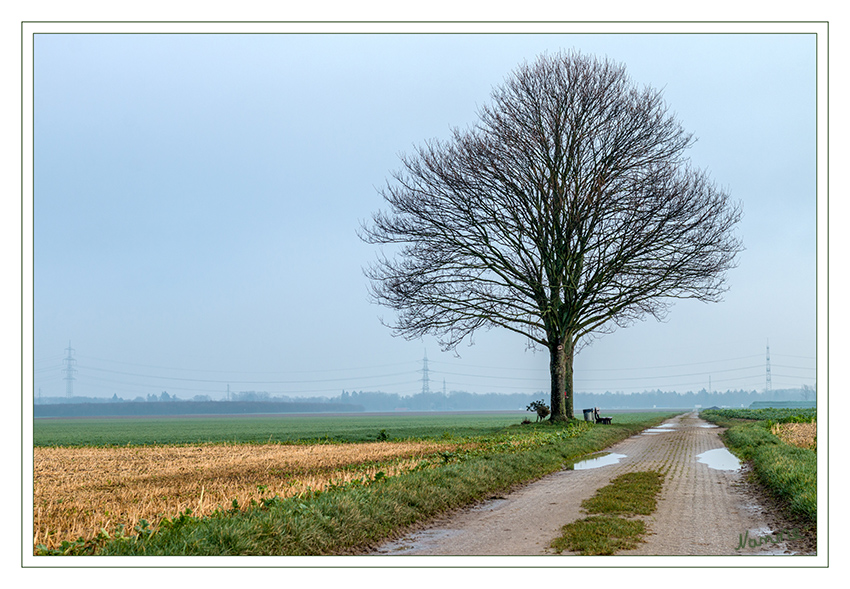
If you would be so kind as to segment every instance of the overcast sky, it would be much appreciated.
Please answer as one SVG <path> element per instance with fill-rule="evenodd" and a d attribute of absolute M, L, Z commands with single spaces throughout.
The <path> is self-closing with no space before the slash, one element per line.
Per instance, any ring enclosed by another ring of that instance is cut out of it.
<path fill-rule="evenodd" d="M 377 190 L 399 166 L 398 154 L 475 122 L 477 109 L 516 66 L 545 52 L 574 49 L 623 62 L 634 82 L 662 89 L 669 107 L 698 139 L 689 158 L 741 203 L 745 215 L 737 230 L 746 248 L 728 279 L 730 290 L 721 304 L 678 301 L 663 324 L 651 319 L 598 339 L 575 359 L 577 392 L 664 390 L 737 389 L 765 389 L 765 349 L 769 340 L 773 389 L 816 384 L 816 40 L 814 34 L 364 35 L 128 35 L 38 34 L 34 43 L 34 394 L 64 396 L 63 359 L 70 341 L 76 361 L 74 395 L 135 397 L 165 391 L 187 399 L 199 393 L 222 399 L 227 388 L 301 396 L 338 394 L 343 390 L 379 390 L 407 395 L 422 391 L 422 357 L 428 353 L 431 390 L 508 393 L 548 391 L 548 352 L 529 352 L 522 336 L 495 330 L 478 333 L 474 345 L 443 353 L 433 338 L 411 341 L 394 338 L 378 318 L 392 313 L 369 302 L 363 269 L 379 251 L 356 237 L 359 224 L 384 205 Z"/>

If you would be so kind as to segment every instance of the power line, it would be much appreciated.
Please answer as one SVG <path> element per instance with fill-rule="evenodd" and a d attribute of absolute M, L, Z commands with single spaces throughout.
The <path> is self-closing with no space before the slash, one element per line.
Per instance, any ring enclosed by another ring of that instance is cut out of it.
<path fill-rule="evenodd" d="M 58 371 L 64 368 L 64 364 L 59 364 L 32 370 L 36 374 L 47 372 L 53 372 Z"/>
<path fill-rule="evenodd" d="M 93 376 L 86 376 L 87 387 L 114 390 L 119 387 L 125 389 L 149 391 L 153 390 L 158 391 L 164 389 L 162 384 L 131 382 Z M 499 384 L 477 384 L 481 387 L 492 390 L 535 393 L 547 388 L 530 386 Z M 388 382 L 372 382 L 352 387 L 362 390 L 373 390 L 388 387 L 402 386 L 412 388 L 418 381 L 411 379 L 402 381 Z M 755 384 L 760 377 L 758 373 L 748 375 L 739 376 L 723 379 L 713 379 L 712 383 L 741 383 L 737 386 L 745 386 L 745 382 Z M 293 391 L 271 391 L 280 394 L 332 393 L 339 390 L 338 387 L 327 388 L 323 387 L 301 387 Z M 201 393 L 222 393 L 222 388 L 210 388 L 206 386 L 196 387 L 167 385 L 168 390 Z M 664 388 L 672 388 L 700 386 L 701 382 L 691 380 L 664 384 Z M 610 387 L 581 386 L 577 393 L 599 391 L 609 391 Z M 459 387 L 464 387 L 474 384 L 460 381 L 446 381 L 446 386 Z M 800 379 L 803 377 L 793 377 L 779 374 L 780 378 Z"/>
<path fill-rule="evenodd" d="M 405 372 L 386 374 L 377 376 L 349 377 L 326 379 L 300 380 L 261 380 L 205 379 L 167 376 L 133 373 L 92 367 L 81 364 L 80 369 L 144 378 L 150 378 L 169 381 L 226 384 L 261 384 L 265 385 L 274 384 L 305 384 L 329 382 L 342 382 L 347 381 L 391 377 L 409 375 L 411 372 Z"/>
<path fill-rule="evenodd" d="M 195 368 L 168 367 L 134 363 L 98 358 L 90 356 L 77 354 L 77 358 L 87 359 L 118 364 L 164 370 L 187 372 L 198 372 L 210 374 L 316 374 L 339 372 L 349 372 L 363 370 L 372 370 L 389 367 L 408 366 L 413 362 L 406 362 L 358 367 L 305 370 L 275 371 L 251 371 L 211 370 Z M 617 372 L 658 370 L 672 368 L 731 362 L 759 357 L 759 355 L 751 355 L 733 358 L 669 365 L 663 365 L 622 368 L 581 368 L 576 371 L 586 373 L 597 372 Z M 539 373 L 542 369 L 501 366 L 497 367 L 465 364 L 464 367 L 486 370 L 508 370 L 514 372 L 532 372 Z M 427 359 L 429 364 L 458 365 L 452 362 Z M 812 368 L 782 365 L 783 367 L 804 370 L 816 370 Z M 131 372 L 114 371 L 115 373 L 136 374 Z M 488 377 L 484 374 L 472 376 L 481 377 Z M 787 357 L 808 358 L 801 356 L 789 356 Z M 102 371 L 107 369 L 91 367 Z M 694 374 L 708 374 L 708 371 Z M 50 370 L 48 367 L 38 370 Z"/>
<path fill-rule="evenodd" d="M 362 367 L 344 368 L 334 368 L 307 370 L 275 371 L 244 371 L 222 370 L 215 370 L 192 368 L 168 367 L 134 363 L 105 359 L 84 355 L 78 355 L 79 358 L 146 368 L 152 368 L 162 370 L 169 370 L 187 372 L 197 372 L 219 374 L 304 374 L 311 373 L 342 372 L 356 370 L 370 370 L 381 368 L 412 365 L 412 361 L 397 363 Z"/>
<path fill-rule="evenodd" d="M 582 368 L 581 372 L 637 371 L 642 370 L 650 370 L 671 368 L 684 367 L 735 361 L 762 357 L 760 354 L 732 358 L 672 365 L 652 366 L 624 368 Z M 499 367 L 491 367 L 476 365 L 465 365 L 471 368 L 478 368 L 488 370 L 536 371 L 539 370 L 532 368 L 512 368 L 503 366 Z M 452 362 L 431 360 L 431 363 L 442 364 L 450 364 Z"/>
<path fill-rule="evenodd" d="M 481 385 L 486 388 L 490 389 L 511 390 L 517 392 L 534 392 L 548 394 L 548 387 L 542 387 L 540 388 L 493 384 L 494 385 Z M 747 382 L 754 383 L 758 382 L 762 375 L 758 373 L 752 375 L 722 379 L 713 379 L 712 384 L 716 389 L 716 383 L 742 383 L 740 386 Z M 664 388 L 685 387 L 697 387 L 704 386 L 703 381 L 688 381 L 664 384 Z M 623 392 L 618 390 L 611 391 L 612 387 L 586 386 L 581 386 L 581 388 L 576 390 L 578 394 L 598 391 L 617 392 Z M 469 386 L 469 383 L 457 382 L 449 381 L 447 384 L 457 387 Z M 662 388 L 659 386 L 655 386 L 652 390 Z M 646 386 L 641 390 L 646 391 Z"/>
<path fill-rule="evenodd" d="M 87 382 L 114 383 L 124 388 L 159 389 L 165 388 L 184 391 L 221 393 L 225 385 L 284 387 L 291 384 L 298 388 L 294 391 L 280 391 L 287 394 L 334 392 L 337 388 L 326 388 L 332 383 L 345 383 L 345 388 L 373 390 L 398 386 L 410 387 L 413 383 L 413 372 L 420 372 L 421 392 L 430 392 L 430 362 L 446 365 L 458 365 L 450 362 L 429 361 L 426 350 L 420 371 L 412 370 L 412 362 L 395 363 L 364 367 L 290 371 L 234 371 L 155 367 L 148 365 L 100 359 L 104 362 L 162 370 L 203 373 L 196 377 L 172 375 L 147 371 L 117 370 L 99 367 L 86 363 L 79 365 L 69 342 L 63 362 L 66 387 L 78 372 Z M 621 376 L 606 378 L 595 376 L 575 378 L 577 392 L 608 389 L 623 386 L 628 390 L 699 386 L 706 376 L 712 377 L 712 383 L 752 383 L 761 367 L 749 364 L 743 367 L 716 369 L 684 373 Z M 539 376 L 506 375 L 488 374 L 496 368 L 465 364 L 460 371 L 443 372 L 444 375 L 462 377 L 445 385 L 471 387 L 475 390 L 495 390 L 536 391 L 549 389 L 548 369 L 513 368 L 502 366 L 497 369 L 523 373 L 533 372 Z M 658 371 L 673 368 L 698 366 L 751 359 L 759 355 L 671 365 L 628 368 L 594 369 L 578 369 L 576 374 L 611 373 Z M 237 379 L 214 375 L 312 374 L 320 376 L 341 373 L 339 377 L 325 378 Z M 38 383 L 47 383 L 63 377 L 58 371 L 62 366 L 53 365 L 32 370 Z M 798 382 L 807 378 L 803 375 L 778 374 L 779 378 Z M 410 366 L 411 370 L 377 373 L 380 368 Z M 793 371 L 813 371 L 817 369 L 801 366 L 775 365 Z M 97 378 L 97 374 L 114 375 L 119 379 Z M 729 378 L 717 380 L 711 375 L 728 374 Z M 365 371 L 371 372 L 365 375 L 351 374 Z M 212 390 L 209 385 L 223 385 Z M 99 360 L 93 357 L 81 356 L 90 360 Z M 202 378 L 207 373 L 211 378 Z M 463 382 L 470 378 L 474 382 Z"/>
<path fill-rule="evenodd" d="M 324 379 L 274 380 L 255 380 L 209 379 L 181 377 L 120 371 L 113 370 L 84 365 L 79 365 L 79 370 L 83 373 L 90 371 L 170 382 L 209 384 L 270 385 L 306 385 L 336 382 L 369 381 L 373 382 L 388 378 L 409 375 L 411 372 L 399 372 L 384 374 L 361 376 L 352 376 Z M 653 381 L 660 381 L 678 378 L 698 377 L 716 373 L 726 373 L 758 369 L 759 365 L 695 373 L 607 378 L 576 378 L 575 383 Z M 443 372 L 443 374 L 478 379 L 497 379 L 501 381 L 546 383 L 549 375 L 537 377 L 518 377 L 504 376 L 496 377 L 472 373 L 456 372 Z M 430 392 L 429 383 L 430 379 L 426 356 L 423 362 L 421 383 L 423 392 Z"/>
<path fill-rule="evenodd" d="M 711 374 L 733 372 L 745 370 L 761 369 L 760 365 L 743 367 L 694 373 L 661 375 L 608 378 L 588 378 L 578 377 L 573 380 L 576 382 L 613 382 L 643 380 L 655 380 L 684 377 L 707 376 Z M 442 372 L 440 373 L 455 376 L 464 376 L 478 378 L 495 378 L 499 380 L 524 381 L 548 381 L 549 375 L 534 378 L 524 377 L 511 377 L 509 376 L 489 377 L 485 375 L 451 372 Z"/>
<path fill-rule="evenodd" d="M 818 359 L 816 357 L 808 356 L 784 355 L 786 354 L 774 354 L 774 356 L 792 358 L 814 360 Z"/>
<path fill-rule="evenodd" d="M 94 377 L 88 377 L 86 381 L 87 387 L 103 389 L 114 391 L 119 387 L 126 389 L 154 390 L 159 391 L 163 390 L 163 385 L 157 384 L 134 383 L 125 381 Z M 339 386 L 329 388 L 299 388 L 293 391 L 265 391 L 280 394 L 286 394 L 295 395 L 307 393 L 330 393 L 340 391 Z M 167 386 L 167 390 L 174 391 L 201 393 L 224 393 L 223 389 L 202 388 L 181 386 Z M 413 380 L 405 380 L 407 381 L 376 384 L 354 387 L 363 390 L 367 390 L 371 388 L 403 386 L 411 387 L 419 381 Z"/>
<path fill-rule="evenodd" d="M 771 367 L 785 368 L 799 370 L 815 371 L 818 369 L 814 367 L 786 366 L 788 365 L 778 365 L 772 362 Z"/>

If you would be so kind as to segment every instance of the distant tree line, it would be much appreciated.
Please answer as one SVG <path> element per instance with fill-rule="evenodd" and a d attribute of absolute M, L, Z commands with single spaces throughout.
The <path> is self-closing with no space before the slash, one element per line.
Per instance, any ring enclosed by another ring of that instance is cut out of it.
<path fill-rule="evenodd" d="M 724 392 L 701 390 L 697 392 L 689 391 L 685 393 L 649 391 L 638 394 L 628 394 L 607 392 L 600 394 L 577 393 L 575 397 L 578 409 L 595 407 L 615 409 L 648 408 L 668 408 L 693 407 L 699 405 L 703 407 L 747 407 L 754 402 L 765 402 L 785 400 L 815 400 L 814 390 L 805 386 L 803 389 L 779 389 L 766 392 L 739 390 L 728 390 Z"/>
<path fill-rule="evenodd" d="M 574 398 L 577 410 L 596 407 L 610 409 L 687 408 L 699 405 L 706 407 L 716 406 L 739 407 L 748 407 L 750 403 L 780 400 L 815 400 L 814 388 L 805 387 L 801 389 L 781 389 L 763 393 L 752 390 L 729 390 L 722 392 L 701 390 L 697 392 L 677 393 L 658 390 L 629 394 L 620 392 L 590 393 L 576 393 Z M 416 411 L 515 410 L 524 410 L 531 402 L 541 400 L 548 404 L 548 392 L 501 394 L 494 393 L 476 394 L 460 391 L 420 393 L 409 396 L 379 392 L 343 391 L 340 396 L 332 399 L 344 403 L 354 403 L 362 406 L 368 411 L 384 411 L 405 410 Z"/>
<path fill-rule="evenodd" d="M 207 395 L 196 395 L 189 400 L 180 399 L 164 391 L 160 394 L 126 400 L 114 394 L 112 398 L 94 397 L 45 397 L 35 400 L 36 416 L 47 416 L 46 409 L 37 409 L 42 406 L 51 406 L 50 415 L 68 414 L 145 415 L 192 413 L 226 414 L 231 413 L 361 411 L 380 412 L 405 411 L 486 411 L 525 410 L 530 403 L 541 400 L 548 405 L 548 392 L 502 394 L 498 393 L 477 394 L 461 391 L 419 393 L 407 396 L 377 391 L 342 391 L 340 395 L 329 397 L 297 397 L 275 396 L 263 391 L 232 392 L 229 400 L 213 400 Z M 632 409 L 712 407 L 749 407 L 753 402 L 794 401 L 816 401 L 815 388 L 805 386 L 798 389 L 779 389 L 761 393 L 754 390 L 701 391 L 681 393 L 657 390 L 628 394 L 620 392 L 590 393 L 575 393 L 576 411 L 597 407 L 601 409 Z M 62 405 L 80 406 L 75 409 L 54 409 Z"/>

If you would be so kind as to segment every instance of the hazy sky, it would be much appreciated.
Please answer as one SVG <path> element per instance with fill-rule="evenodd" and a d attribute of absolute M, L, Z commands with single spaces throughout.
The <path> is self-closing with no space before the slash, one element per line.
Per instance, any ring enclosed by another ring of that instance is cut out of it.
<path fill-rule="evenodd" d="M 76 355 L 75 395 L 132 397 L 165 391 L 187 399 L 198 393 L 222 399 L 227 388 L 293 395 L 335 395 L 344 390 L 380 390 L 408 395 L 422 390 L 422 359 L 427 350 L 432 389 L 503 393 L 548 391 L 548 352 L 528 352 L 523 337 L 495 330 L 478 333 L 473 344 L 445 354 L 433 338 L 413 342 L 394 337 L 378 320 L 392 312 L 369 302 L 363 269 L 378 252 L 357 238 L 358 224 L 384 205 L 377 190 L 399 166 L 398 154 L 476 121 L 476 110 L 517 65 L 546 51 L 575 49 L 623 62 L 635 82 L 662 89 L 669 107 L 698 139 L 688 155 L 743 206 L 744 216 L 737 230 L 746 248 L 729 277 L 730 290 L 721 304 L 678 301 L 663 324 L 652 319 L 600 338 L 576 357 L 576 391 L 702 390 L 765 388 L 765 345 L 770 342 L 773 389 L 816 383 L 816 40 L 813 34 L 363 35 L 317 34 L 296 35 L 38 34 L 34 43 L 34 393 L 64 396 L 63 357 L 70 341 Z"/>

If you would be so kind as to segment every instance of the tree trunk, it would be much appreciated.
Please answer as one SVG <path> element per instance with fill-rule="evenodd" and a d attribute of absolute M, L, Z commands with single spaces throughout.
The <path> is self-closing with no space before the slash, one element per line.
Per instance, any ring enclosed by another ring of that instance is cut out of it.
<path fill-rule="evenodd" d="M 574 389 L 574 375 L 573 366 L 575 347 L 575 343 L 571 334 L 565 344 L 564 363 L 565 367 L 564 402 L 566 419 L 574 419 L 574 405 L 573 401 Z"/>
<path fill-rule="evenodd" d="M 550 347 L 551 404 L 551 421 L 565 421 L 573 418 L 574 414 L 573 399 L 573 371 L 574 343 L 571 337 L 567 337 L 564 343 Z"/>
<path fill-rule="evenodd" d="M 565 348 L 563 344 L 553 344 L 550 348 L 551 403 L 551 421 L 566 421 L 567 417 L 565 398 L 566 382 L 567 373 Z"/>

